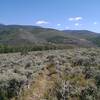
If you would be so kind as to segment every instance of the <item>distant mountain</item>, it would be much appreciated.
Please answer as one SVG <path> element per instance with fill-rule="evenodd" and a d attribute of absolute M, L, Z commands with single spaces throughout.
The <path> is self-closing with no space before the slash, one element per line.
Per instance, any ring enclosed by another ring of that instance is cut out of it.
<path fill-rule="evenodd" d="M 4 28 L 6 26 L 4 24 L 0 24 L 0 28 Z"/>
<path fill-rule="evenodd" d="M 92 38 L 91 41 L 95 44 L 100 47 L 100 36 L 99 36 Z"/>
<path fill-rule="evenodd" d="M 43 28 L 38 26 L 20 25 L 4 25 L 0 24 L 0 44 L 17 45 L 23 45 L 38 44 L 36 45 L 41 44 L 48 44 L 48 43 L 69 45 L 82 46 L 97 46 L 99 43 L 94 42 L 95 38 L 96 40 L 99 35 L 100 37 L 100 35 L 94 32 L 89 31 L 85 30 L 66 30 L 62 31 L 54 29 L 47 28 Z"/>
<path fill-rule="evenodd" d="M 67 36 L 73 37 L 76 38 L 83 40 L 86 40 L 93 43 L 94 44 L 98 46 L 100 46 L 100 33 L 96 33 L 91 31 L 85 30 L 65 30 L 62 32 L 65 32 Z"/>
<path fill-rule="evenodd" d="M 99 34 L 91 31 L 85 30 L 66 30 L 62 31 L 64 32 L 68 35 L 72 37 L 81 38 L 83 38 L 88 39 L 93 38 L 99 35 Z"/>

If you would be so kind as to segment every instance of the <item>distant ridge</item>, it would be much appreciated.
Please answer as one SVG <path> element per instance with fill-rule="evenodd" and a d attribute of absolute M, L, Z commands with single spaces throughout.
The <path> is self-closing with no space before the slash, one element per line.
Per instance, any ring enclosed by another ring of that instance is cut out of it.
<path fill-rule="evenodd" d="M 95 38 L 96 40 L 100 40 L 96 38 L 100 36 L 100 34 L 90 31 L 86 30 L 63 30 L 63 31 L 55 29 L 49 28 L 44 28 L 39 26 L 25 25 L 6 25 L 0 24 L 0 44 L 15 45 L 21 45 L 25 44 L 23 45 L 36 44 L 46 44 L 51 43 L 52 45 L 52 43 L 57 45 L 58 44 L 62 44 L 67 45 L 67 44 L 79 46 L 87 46 L 85 47 L 90 46 L 90 47 L 93 46 L 99 46 L 100 43 L 95 42 Z"/>

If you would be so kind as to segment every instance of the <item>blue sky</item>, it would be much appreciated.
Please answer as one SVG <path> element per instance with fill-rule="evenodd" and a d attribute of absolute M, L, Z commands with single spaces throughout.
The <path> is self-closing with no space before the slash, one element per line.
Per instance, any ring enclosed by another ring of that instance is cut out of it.
<path fill-rule="evenodd" d="M 60 29 L 84 29 L 93 31 L 100 32 L 100 0 L 0 0 L 0 23 L 5 24 L 14 24 L 37 25 L 45 27 L 48 27 Z"/>

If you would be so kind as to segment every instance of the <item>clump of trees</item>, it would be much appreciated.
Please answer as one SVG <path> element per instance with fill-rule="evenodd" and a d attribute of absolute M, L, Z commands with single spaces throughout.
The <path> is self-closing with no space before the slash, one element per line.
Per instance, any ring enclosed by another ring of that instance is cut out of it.
<path fill-rule="evenodd" d="M 30 45 L 16 46 L 12 45 L 0 44 L 0 53 L 8 53 L 21 52 L 22 55 L 26 54 L 31 51 L 37 51 L 50 50 L 62 49 L 69 48 L 74 48 L 71 46 L 62 45 L 56 44 L 58 45 L 54 44 L 49 44 L 35 45 L 37 44 Z"/>

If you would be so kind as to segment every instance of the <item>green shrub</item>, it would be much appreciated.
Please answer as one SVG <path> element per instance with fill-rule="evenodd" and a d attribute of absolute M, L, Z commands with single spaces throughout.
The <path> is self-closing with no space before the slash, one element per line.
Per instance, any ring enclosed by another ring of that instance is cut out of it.
<path fill-rule="evenodd" d="M 99 89 L 100 87 L 100 73 L 98 73 L 95 77 L 96 84 Z"/>

